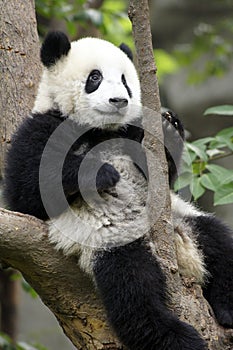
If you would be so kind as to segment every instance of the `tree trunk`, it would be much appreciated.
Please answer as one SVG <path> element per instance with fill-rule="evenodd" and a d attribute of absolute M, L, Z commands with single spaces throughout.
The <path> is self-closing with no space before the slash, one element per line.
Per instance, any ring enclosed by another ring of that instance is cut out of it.
<path fill-rule="evenodd" d="M 150 195 L 148 208 L 151 221 L 151 233 L 166 276 L 171 296 L 171 307 L 181 319 L 193 325 L 201 334 L 208 344 L 208 350 L 228 350 L 232 349 L 232 338 L 233 334 L 232 330 L 225 330 L 216 323 L 209 305 L 202 295 L 202 291 L 200 286 L 187 279 L 182 280 L 178 273 L 176 256 L 174 242 L 174 232 L 171 226 L 171 217 L 168 182 L 166 177 L 167 171 L 162 134 L 162 130 L 160 110 L 160 102 L 158 84 L 155 74 L 157 70 L 154 62 L 150 24 L 148 0 L 130 0 L 129 12 L 129 16 L 132 22 L 135 43 L 138 61 L 138 67 L 141 84 L 143 106 L 149 109 L 144 109 L 144 127 L 146 131 L 144 141 L 148 164 L 150 184 L 149 189 L 149 195 Z M 160 165 L 160 174 L 158 182 L 158 169 Z"/>
<path fill-rule="evenodd" d="M 29 113 L 32 108 L 41 72 L 41 66 L 39 60 L 39 43 L 36 24 L 34 4 L 32 0 L 23 1 L 5 0 L 0 0 L 0 10 L 1 14 L 0 19 L 0 57 L 1 79 L 1 90 L 0 109 L 1 113 L 0 124 L 1 146 L 0 151 L 0 172 L 3 168 L 4 154 L 11 139 L 11 135 L 15 128 L 24 117 Z"/>
<path fill-rule="evenodd" d="M 112 332 L 107 323 L 102 304 L 91 281 L 78 267 L 77 257 L 64 258 L 61 252 L 57 252 L 48 240 L 46 223 L 29 216 L 2 210 L 0 210 L 0 261 L 21 271 L 26 279 L 38 293 L 44 302 L 51 310 L 57 318 L 64 331 L 78 349 L 87 350 L 107 349 L 116 350 L 124 349 Z M 10 135 L 16 125 L 27 113 L 31 108 L 39 75 L 38 52 L 38 44 L 35 19 L 32 2 L 28 0 L 23 2 L 7 1 L 0 0 L 3 8 L 2 14 L 3 28 L 1 48 L 4 77 L 4 85 L 2 85 L 2 105 L 6 110 L 1 121 L 0 131 L 3 136 L 1 155 L 5 152 L 7 140 L 10 143 Z M 168 186 L 166 180 L 162 179 L 160 185 L 164 184 L 160 193 L 154 193 L 152 186 L 153 181 L 150 181 L 150 209 L 153 214 L 158 206 L 158 198 L 162 198 L 165 204 L 161 209 L 161 214 L 154 223 L 152 232 L 157 243 L 158 251 L 164 263 L 166 272 L 169 277 L 174 303 L 174 308 L 183 317 L 192 317 L 183 311 L 191 299 L 194 305 L 193 298 L 194 292 L 198 294 L 197 300 L 203 300 L 200 289 L 192 285 L 188 288 L 181 284 L 175 261 L 175 252 L 171 243 L 172 230 L 170 226 Z M 161 160 L 162 173 L 167 174 L 165 159 L 162 142 L 157 141 L 153 135 L 157 135 L 162 140 L 160 117 L 156 118 L 158 124 L 151 123 L 150 113 L 148 109 L 149 119 L 145 127 L 152 132 L 146 135 L 145 146 L 148 150 L 148 160 L 151 179 L 155 178 L 157 170 L 153 164 L 152 152 L 156 149 L 157 159 Z M 149 27 L 149 20 L 147 4 L 145 1 L 131 1 L 131 11 L 134 21 L 134 32 L 136 37 L 138 24 L 140 32 L 140 19 L 137 20 L 139 14 L 144 14 L 144 26 Z M 159 113 L 160 107 L 158 89 L 151 96 L 151 101 L 156 101 L 154 109 Z M 155 67 L 149 64 L 149 71 L 145 70 L 143 74 L 154 78 Z M 14 20 L 19 18 L 24 27 L 19 29 L 18 20 L 16 24 Z M 194 308 L 195 313 L 191 316 L 197 317 L 201 314 Z M 144 66 L 147 61 L 144 56 L 142 60 Z M 27 28 L 30 17 L 32 26 Z M 149 42 L 148 51 L 145 52 L 151 52 L 151 47 Z M 141 33 L 141 41 L 146 34 Z M 153 91 L 153 87 L 148 87 L 148 91 Z M 182 307 L 178 309 L 178 299 Z M 144 103 L 151 107 L 146 101 L 143 96 Z M 219 347 L 211 347 L 211 349 L 219 349 Z M 209 330 L 205 333 L 210 336 Z M 225 350 L 231 348 L 221 347 Z M 142 54 L 142 49 L 137 52 Z M 168 193 L 164 199 L 164 193 Z M 174 286 L 174 280 L 178 286 Z M 147 29 L 143 26 L 142 31 Z"/>
<path fill-rule="evenodd" d="M 11 134 L 22 118 L 28 114 L 32 107 L 39 79 L 40 71 L 38 37 L 37 33 L 34 6 L 33 1 L 0 0 L 0 62 L 1 78 L 0 109 L 1 113 L 0 122 L 0 135 L 1 139 L 0 146 L 0 179 L 3 171 L 4 155 L 11 138 Z M 15 339 L 17 331 L 17 308 L 18 300 L 17 296 L 18 292 L 19 282 L 11 279 L 11 275 L 16 272 L 11 271 L 1 271 L 0 277 L 1 291 L 1 330 Z"/>

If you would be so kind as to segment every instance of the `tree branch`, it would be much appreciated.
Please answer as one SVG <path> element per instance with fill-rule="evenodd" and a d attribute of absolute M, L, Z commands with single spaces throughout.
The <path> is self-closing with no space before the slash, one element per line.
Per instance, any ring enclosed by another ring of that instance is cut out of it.
<path fill-rule="evenodd" d="M 64 257 L 61 252 L 56 251 L 48 239 L 48 233 L 47 224 L 31 216 L 0 209 L 0 253 L 1 261 L 4 265 L 11 266 L 21 271 L 24 277 L 37 292 L 43 301 L 55 315 L 64 331 L 78 349 L 86 350 L 107 349 L 111 348 L 117 350 L 122 348 L 119 342 L 113 336 L 106 321 L 105 315 L 101 301 L 96 294 L 96 290 L 91 281 L 78 267 L 78 257 Z"/>

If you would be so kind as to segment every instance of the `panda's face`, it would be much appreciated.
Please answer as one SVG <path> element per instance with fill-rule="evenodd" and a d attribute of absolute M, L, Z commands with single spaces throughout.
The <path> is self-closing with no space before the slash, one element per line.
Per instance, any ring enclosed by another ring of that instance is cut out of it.
<path fill-rule="evenodd" d="M 137 117 L 140 112 L 140 85 L 134 65 L 124 52 L 112 44 L 103 40 L 94 38 L 85 38 L 72 43 L 68 50 L 69 42 L 66 42 L 67 48 L 65 52 L 64 43 L 61 49 L 56 47 L 56 54 L 54 57 L 51 47 L 51 38 L 49 49 L 44 42 L 41 53 L 42 61 L 46 67 L 44 71 L 34 108 L 35 112 L 44 112 L 49 109 L 54 108 L 60 109 L 61 112 L 82 125 L 88 125 L 96 127 L 106 127 L 112 124 L 117 123 L 124 124 L 131 121 Z"/>

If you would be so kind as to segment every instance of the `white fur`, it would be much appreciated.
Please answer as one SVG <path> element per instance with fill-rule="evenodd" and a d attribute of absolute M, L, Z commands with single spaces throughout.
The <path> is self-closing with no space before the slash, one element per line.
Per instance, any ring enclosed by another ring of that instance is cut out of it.
<path fill-rule="evenodd" d="M 44 112 L 52 108 L 59 108 L 63 114 L 67 115 L 80 124 L 87 124 L 98 127 L 104 126 L 111 123 L 126 123 L 137 117 L 140 113 L 140 86 L 137 74 L 134 65 L 122 50 L 107 41 L 95 38 L 84 38 L 71 43 L 71 49 L 67 56 L 63 57 L 53 66 L 44 70 L 34 107 L 32 112 Z M 94 69 L 100 70 L 103 76 L 103 80 L 98 89 L 90 94 L 85 93 L 85 87 L 86 81 L 90 73 Z M 126 98 L 128 101 L 128 106 L 124 108 L 118 109 L 109 103 L 109 98 Z M 128 85 L 133 91 L 133 96 L 130 98 L 121 80 L 122 74 L 124 74 Z"/>
<path fill-rule="evenodd" d="M 182 218 L 185 217 L 189 216 L 193 216 L 208 215 L 203 212 L 199 210 L 190 203 L 189 203 L 185 201 L 178 195 L 171 191 L 171 204 L 172 212 L 176 214 L 176 216 L 178 216 Z"/>
<path fill-rule="evenodd" d="M 69 209 L 62 214 L 57 218 L 52 219 L 49 223 L 50 229 L 49 235 L 50 241 L 56 244 L 57 249 L 62 249 L 65 254 L 80 254 L 79 264 L 87 273 L 91 273 L 93 253 L 98 249 L 107 249 L 110 247 L 129 243 L 142 236 L 149 228 L 146 209 L 147 189 L 147 184 L 141 173 L 137 170 L 129 157 L 117 155 L 113 157 L 110 153 L 108 158 L 112 158 L 111 163 L 117 169 L 120 174 L 121 178 L 116 187 L 94 200 L 88 199 L 86 203 L 82 200 L 78 200 L 72 206 L 72 211 Z M 107 155 L 105 154 L 105 160 Z"/>
<path fill-rule="evenodd" d="M 140 85 L 134 65 L 126 55 L 118 48 L 112 44 L 103 40 L 94 38 L 85 38 L 72 43 L 68 55 L 63 57 L 53 66 L 44 70 L 33 111 L 42 113 L 53 108 L 58 108 L 61 112 L 81 125 L 88 124 L 93 127 L 105 127 L 113 123 L 127 123 L 135 119 L 141 112 L 140 108 L 141 104 Z M 50 228 L 49 233 L 50 241 L 56 244 L 57 249 L 62 249 L 65 254 L 78 254 L 80 266 L 88 273 L 92 274 L 92 268 L 94 253 L 98 248 L 105 249 L 114 246 L 128 243 L 142 236 L 149 228 L 146 210 L 147 192 L 147 184 L 143 176 L 135 167 L 130 158 L 117 151 L 113 152 L 107 148 L 101 155 L 103 161 L 107 161 L 117 169 L 121 176 L 120 180 L 115 187 L 95 199 L 87 198 L 86 202 L 79 199 L 68 209 L 58 217 L 49 221 Z M 176 195 L 172 193 L 171 198 L 174 217 L 175 233 L 178 261 L 182 274 L 189 277 L 194 275 L 197 281 L 202 282 L 205 271 L 202 256 L 199 252 L 190 229 L 183 220 L 187 216 L 193 216 L 202 215 L 199 211 Z M 85 85 L 90 72 L 95 69 L 101 71 L 103 79 L 98 89 L 90 94 L 85 93 Z M 127 107 L 118 109 L 109 103 L 109 98 L 123 98 L 128 100 Z M 132 98 L 130 98 L 126 89 L 121 80 L 123 73 L 132 92 Z"/>

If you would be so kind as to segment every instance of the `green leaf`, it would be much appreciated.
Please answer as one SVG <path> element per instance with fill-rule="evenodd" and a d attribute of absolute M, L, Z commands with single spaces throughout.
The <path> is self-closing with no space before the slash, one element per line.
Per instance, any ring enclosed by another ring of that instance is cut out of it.
<path fill-rule="evenodd" d="M 219 144 L 219 147 L 227 147 L 232 150 L 233 150 L 233 144 L 232 140 L 227 138 L 228 137 L 222 136 L 216 136 L 216 140 Z"/>
<path fill-rule="evenodd" d="M 174 56 L 169 54 L 169 53 L 164 50 L 160 49 L 156 49 L 155 51 L 154 49 L 154 55 L 156 59 L 156 62 L 158 70 L 158 75 L 159 79 L 161 79 L 167 74 L 171 74 L 177 71 L 179 67 L 179 65 Z"/>
<path fill-rule="evenodd" d="M 206 152 L 211 159 L 213 157 L 220 154 L 224 154 L 225 152 L 221 150 L 217 149 L 219 148 L 213 148 L 215 149 L 210 149 L 206 151 Z"/>
<path fill-rule="evenodd" d="M 228 127 L 230 128 L 226 128 L 217 133 L 216 136 L 220 136 L 228 138 L 232 138 L 233 136 L 233 127 Z"/>
<path fill-rule="evenodd" d="M 209 164 L 205 166 L 218 180 L 220 184 L 226 184 L 232 182 L 233 182 L 233 170 L 225 169 L 225 168 L 218 165 L 213 164 Z"/>
<path fill-rule="evenodd" d="M 190 185 L 190 190 L 194 198 L 194 200 L 196 200 L 202 196 L 205 192 L 205 188 L 201 185 L 201 181 L 200 177 L 193 177 L 193 179 Z"/>
<path fill-rule="evenodd" d="M 205 145 L 209 143 L 215 139 L 214 137 L 204 137 L 206 138 L 201 138 L 197 140 L 192 142 L 192 144 L 196 145 L 198 147 L 205 149 Z"/>
<path fill-rule="evenodd" d="M 83 21 L 85 22 L 89 20 L 90 21 L 96 26 L 98 27 L 98 26 L 102 25 L 103 21 L 103 15 L 100 11 L 93 9 L 87 9 L 82 11 L 81 11 L 78 13 L 74 15 L 73 15 L 71 19 L 74 21 Z"/>
<path fill-rule="evenodd" d="M 24 290 L 26 292 L 30 294 L 32 298 L 36 298 L 37 296 L 37 294 L 33 288 L 24 280 L 22 280 L 22 287 Z"/>
<path fill-rule="evenodd" d="M 215 192 L 218 188 L 220 184 L 218 180 L 215 175 L 211 174 L 213 173 L 209 173 L 201 176 L 200 179 L 201 185 L 210 190 Z"/>
<path fill-rule="evenodd" d="M 233 150 L 233 127 L 229 127 L 231 128 L 226 128 L 222 130 L 216 135 L 215 140 L 217 141 L 218 147 L 227 147 L 232 150 Z"/>
<path fill-rule="evenodd" d="M 220 187 L 215 193 L 214 198 L 214 205 L 221 205 L 233 203 L 233 183 L 231 183 Z"/>
<path fill-rule="evenodd" d="M 186 145 L 188 149 L 195 153 L 199 158 L 205 161 L 209 160 L 208 159 L 208 157 L 205 151 L 204 149 L 203 151 L 203 147 L 200 147 L 192 143 L 187 143 Z"/>
<path fill-rule="evenodd" d="M 182 161 L 186 164 L 191 167 L 192 162 L 195 160 L 196 156 L 196 154 L 190 150 L 188 150 L 187 145 L 185 142 L 185 146 L 184 151 L 182 157 Z"/>
<path fill-rule="evenodd" d="M 175 192 L 187 186 L 191 183 L 193 176 L 193 174 L 191 173 L 186 173 L 188 172 L 181 174 L 175 182 L 174 186 L 174 190 Z"/>
<path fill-rule="evenodd" d="M 207 109 L 204 113 L 204 115 L 218 115 L 229 116 L 233 116 L 233 105 L 221 105 L 219 106 L 215 106 Z"/>

